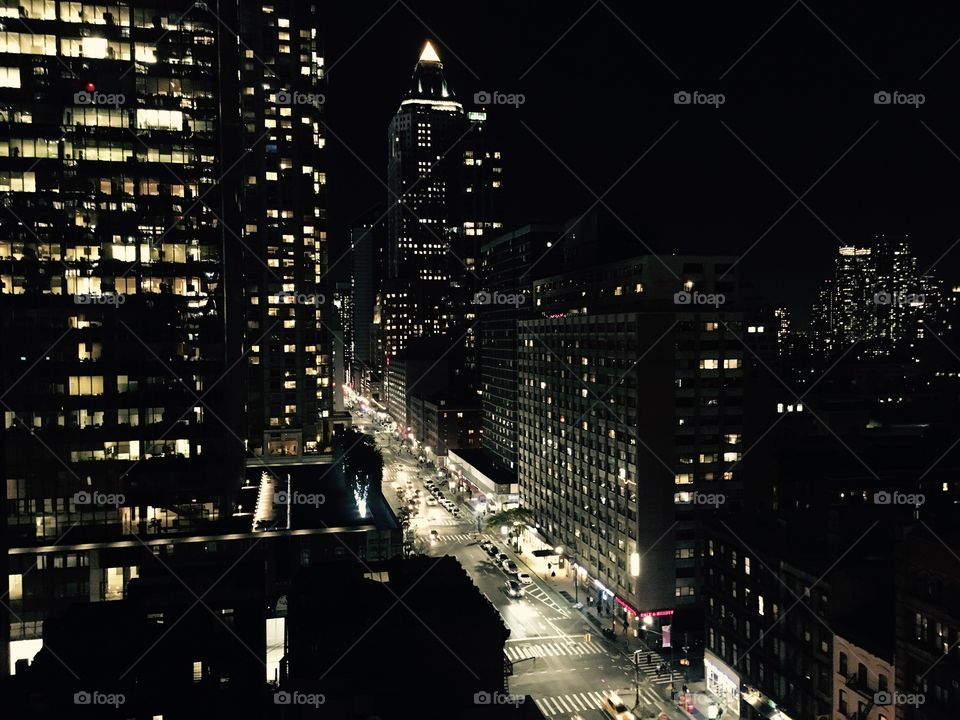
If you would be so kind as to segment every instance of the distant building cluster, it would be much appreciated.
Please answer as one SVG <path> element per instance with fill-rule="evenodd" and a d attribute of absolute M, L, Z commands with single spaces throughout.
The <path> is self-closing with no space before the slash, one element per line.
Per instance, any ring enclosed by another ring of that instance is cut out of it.
<path fill-rule="evenodd" d="M 881 357 L 903 352 L 915 355 L 929 332 L 939 332 L 946 321 L 946 313 L 953 305 L 955 296 L 940 279 L 920 269 L 907 239 L 878 236 L 871 247 L 841 246 L 835 259 L 833 277 L 821 284 L 811 311 L 810 340 L 815 349 L 827 352 L 841 352 L 853 346 L 856 355 L 866 357 Z"/>

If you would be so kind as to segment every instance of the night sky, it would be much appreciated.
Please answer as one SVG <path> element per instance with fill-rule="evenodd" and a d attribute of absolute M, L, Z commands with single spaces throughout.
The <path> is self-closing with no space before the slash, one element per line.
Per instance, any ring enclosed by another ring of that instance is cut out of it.
<path fill-rule="evenodd" d="M 632 166 L 603 201 L 624 218 L 640 215 L 650 220 L 642 240 L 659 251 L 744 255 L 743 269 L 771 301 L 786 304 L 804 318 L 819 280 L 829 275 L 838 244 L 867 244 L 875 234 L 909 235 L 923 270 L 935 265 L 947 282 L 960 282 L 956 191 L 960 182 L 960 132 L 956 80 L 960 66 L 960 9 L 952 3 L 875 3 L 795 2 L 734 3 L 514 2 L 328 3 L 326 44 L 331 263 L 344 252 L 350 226 L 368 210 L 386 203 L 386 129 L 406 87 L 424 39 L 435 41 L 453 90 L 469 110 L 477 90 L 524 94 L 523 106 L 502 108 L 505 187 L 510 200 L 508 226 L 580 216 Z M 675 92 L 723 93 L 726 101 L 719 107 L 674 104 Z M 877 91 L 924 95 L 921 106 L 874 104 Z M 332 271 L 337 280 L 349 277 L 347 259 Z"/>

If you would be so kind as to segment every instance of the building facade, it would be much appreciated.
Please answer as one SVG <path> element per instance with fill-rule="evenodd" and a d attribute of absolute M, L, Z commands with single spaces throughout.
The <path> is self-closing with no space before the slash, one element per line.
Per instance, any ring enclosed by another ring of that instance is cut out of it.
<path fill-rule="evenodd" d="M 629 606 L 642 611 L 688 607 L 692 625 L 699 600 L 698 521 L 700 515 L 739 505 L 743 494 L 741 454 L 744 441 L 743 372 L 747 339 L 766 329 L 746 322 L 730 258 L 641 256 L 535 280 L 532 301 L 539 318 L 519 322 L 518 395 L 518 473 L 523 504 L 534 509 L 542 528 L 558 543 L 569 547 L 585 570 Z M 657 595 L 645 597 L 655 587 Z"/>
<path fill-rule="evenodd" d="M 481 399 L 483 410 L 483 446 L 493 461 L 515 475 L 517 467 L 517 321 L 532 315 L 532 279 L 528 271 L 536 262 L 541 274 L 551 265 L 548 253 L 564 232 L 561 225 L 530 225 L 498 237 L 482 246 L 480 268 L 481 288 L 474 299 L 480 323 L 480 355 Z"/>
<path fill-rule="evenodd" d="M 324 68 L 320 34 L 322 30 L 318 7 L 288 0 L 262 7 L 244 7 L 241 13 L 241 107 L 245 149 L 242 240 L 245 252 L 246 306 L 247 387 L 248 447 L 253 456 L 316 456 L 330 447 L 333 400 L 331 341 L 333 287 L 324 280 L 327 265 L 325 139 L 323 134 L 324 102 Z"/>

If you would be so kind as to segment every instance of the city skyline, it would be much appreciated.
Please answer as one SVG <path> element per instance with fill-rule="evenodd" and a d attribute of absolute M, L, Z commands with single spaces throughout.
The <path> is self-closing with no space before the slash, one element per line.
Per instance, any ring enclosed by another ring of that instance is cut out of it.
<path fill-rule="evenodd" d="M 0 519 L 0 683 L 9 715 L 145 720 L 435 717 L 452 720 L 953 720 L 960 711 L 960 535 L 960 243 L 952 220 L 957 99 L 947 83 L 960 62 L 960 12 L 847 8 L 800 0 L 779 7 L 641 6 L 602 0 L 576 5 L 341 3 L 117 0 L 105 6 L 55 0 L 0 0 L 0 460 L 4 506 Z"/>
<path fill-rule="evenodd" d="M 507 6 L 496 3 L 467 35 L 438 5 L 430 15 L 395 5 L 336 16 L 347 25 L 370 30 L 356 46 L 331 47 L 332 80 L 384 74 L 390 85 L 401 89 L 405 79 L 393 59 L 418 53 L 424 39 L 432 40 L 445 61 L 448 78 L 464 102 L 478 92 L 524 93 L 525 103 L 506 114 L 513 130 L 504 150 L 518 162 L 506 179 L 514 194 L 521 193 L 529 221 L 558 221 L 549 206 L 554 199 L 578 213 L 586 209 L 645 152 L 645 157 L 605 199 L 622 217 L 639 197 L 641 215 L 658 216 L 642 239 L 656 252 L 739 254 L 750 248 L 744 259 L 772 302 L 788 305 L 805 324 L 813 286 L 828 275 L 835 246 L 862 245 L 877 234 L 912 236 L 923 268 L 941 264 L 947 277 L 958 273 L 950 248 L 956 238 L 944 209 L 957 145 L 940 119 L 950 117 L 952 96 L 943 84 L 956 57 L 949 49 L 955 37 L 945 37 L 938 53 L 924 39 L 941 37 L 937 16 L 909 17 L 908 34 L 882 9 L 854 25 L 841 16 L 834 25 L 822 7 L 766 8 L 766 22 L 740 23 L 731 34 L 710 33 L 707 19 L 676 18 L 674 10 L 594 6 L 551 17 L 548 31 L 536 26 L 533 9 L 506 23 Z M 332 161 L 372 189 L 378 182 L 369 171 L 383 173 L 370 143 L 391 110 L 377 110 L 377 98 L 367 97 L 361 108 L 338 108 L 328 121 L 340 139 L 332 139 Z M 576 143 L 577 127 L 590 131 L 589 107 L 603 107 L 603 96 L 624 98 L 604 120 L 610 131 L 591 135 L 589 144 Z M 874 105 L 873 93 L 895 89 L 899 80 L 905 92 L 926 90 L 926 102 L 918 108 Z M 674 92 L 725 92 L 729 99 L 719 109 L 674 106 Z M 914 78 L 894 72 L 878 41 L 898 33 L 898 56 L 918 64 Z M 615 152 L 609 145 L 628 131 L 632 107 L 640 111 L 629 150 Z M 795 247 L 805 249 L 775 279 L 763 271 Z M 535 32 L 514 43 L 515 34 L 536 28 L 548 38 L 535 48 Z M 565 68 L 575 68 L 573 88 L 563 91 Z M 719 8 L 711 20 L 725 28 L 730 20 Z M 376 54 L 362 52 L 367 43 L 394 50 Z M 772 67 L 785 82 L 772 85 L 765 71 Z M 659 37 L 676 49 L 677 58 L 655 43 Z M 681 198 L 695 203 L 697 213 L 678 205 Z M 509 46 L 510 51 L 485 52 L 487 45 Z M 625 74 L 633 66 L 644 71 L 635 77 Z M 596 157 L 583 156 L 587 147 L 597 149 Z M 652 147 L 676 120 L 677 126 Z M 809 53 L 813 41 L 823 50 Z M 681 48 L 697 48 L 685 57 Z"/>

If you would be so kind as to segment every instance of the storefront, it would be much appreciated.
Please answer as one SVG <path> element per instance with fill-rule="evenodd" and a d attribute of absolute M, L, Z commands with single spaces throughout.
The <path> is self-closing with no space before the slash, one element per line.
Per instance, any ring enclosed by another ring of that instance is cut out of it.
<path fill-rule="evenodd" d="M 716 656 L 707 648 L 704 653 L 704 671 L 707 690 L 722 711 L 721 715 L 723 719 L 739 717 L 741 695 L 740 691 L 741 683 L 739 674 Z"/>

